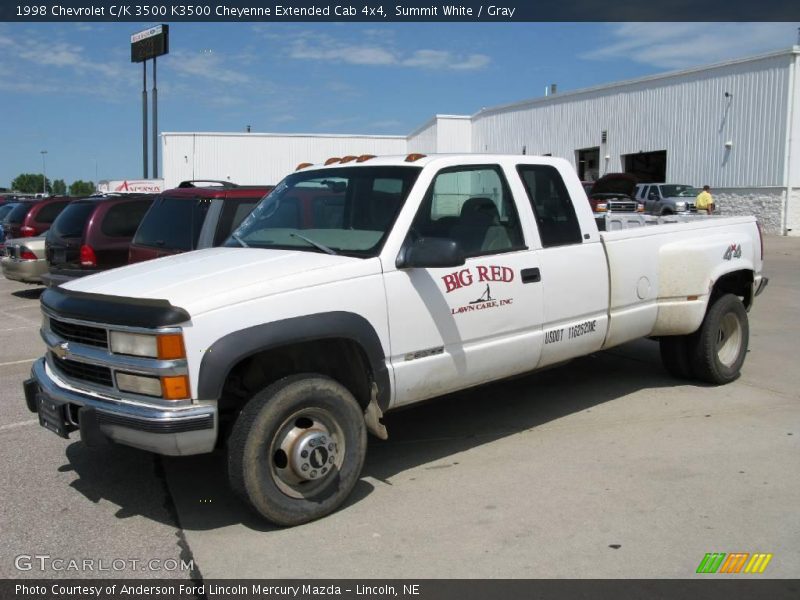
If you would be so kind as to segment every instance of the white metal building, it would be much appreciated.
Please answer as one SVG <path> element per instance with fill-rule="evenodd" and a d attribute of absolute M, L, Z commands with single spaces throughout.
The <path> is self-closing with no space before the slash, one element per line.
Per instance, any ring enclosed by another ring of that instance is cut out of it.
<path fill-rule="evenodd" d="M 162 135 L 163 171 L 166 189 L 174 187 L 182 181 L 199 179 L 231 181 L 240 184 L 275 184 L 295 169 L 298 164 L 304 162 L 320 163 L 333 156 L 339 157 L 354 153 L 382 155 L 401 154 L 406 152 L 407 136 L 394 135 L 275 134 L 266 133 L 164 133 Z"/>
<path fill-rule="evenodd" d="M 181 133 L 163 133 L 164 172 L 167 186 L 189 178 L 229 179 L 241 183 L 274 183 L 304 161 L 321 162 L 329 157 L 363 153 L 380 154 L 467 152 L 547 154 L 569 159 L 583 179 L 592 180 L 608 172 L 629 171 L 639 176 L 641 180 L 711 186 L 718 207 L 723 214 L 757 214 L 768 231 L 800 236 L 800 45 L 779 52 L 532 99 L 484 109 L 471 116 L 438 115 L 407 136 L 366 136 Z"/>

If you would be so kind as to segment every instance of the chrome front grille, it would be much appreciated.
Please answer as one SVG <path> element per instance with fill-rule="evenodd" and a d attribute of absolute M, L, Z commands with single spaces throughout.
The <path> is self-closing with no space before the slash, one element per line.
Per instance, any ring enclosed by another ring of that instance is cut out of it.
<path fill-rule="evenodd" d="M 62 359 L 56 356 L 51 351 L 50 356 L 50 364 L 65 377 L 76 380 L 86 381 L 97 385 L 113 387 L 112 373 L 110 368 L 72 360 L 68 359 Z"/>
<path fill-rule="evenodd" d="M 167 400 L 160 397 L 118 389 L 117 374 L 121 372 L 131 375 L 156 378 L 188 374 L 188 367 L 186 358 L 162 359 L 115 353 L 111 352 L 110 331 L 118 331 L 144 335 L 173 334 L 182 332 L 180 328 L 168 327 L 152 329 L 108 325 L 66 317 L 45 309 L 41 335 L 48 349 L 46 362 L 56 376 L 79 388 L 84 388 L 119 399 L 173 407 L 182 403 L 191 403 L 191 400 Z"/>
<path fill-rule="evenodd" d="M 82 324 L 70 323 L 51 318 L 50 321 L 50 328 L 52 332 L 65 340 L 88 345 L 104 348 L 108 348 L 108 337 L 107 330 L 102 328 L 89 326 Z"/>

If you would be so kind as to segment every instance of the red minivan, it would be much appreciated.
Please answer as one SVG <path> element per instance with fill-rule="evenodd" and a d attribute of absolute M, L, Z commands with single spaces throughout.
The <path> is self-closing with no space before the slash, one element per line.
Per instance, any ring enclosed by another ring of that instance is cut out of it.
<path fill-rule="evenodd" d="M 272 190 L 274 186 L 240 186 L 229 182 L 185 181 L 177 188 L 163 192 L 153 203 L 135 234 L 129 253 L 129 262 L 134 263 L 159 257 L 199 249 L 220 246 L 238 226 L 262 198 Z M 215 183 L 216 185 L 197 186 L 198 183 Z"/>
<path fill-rule="evenodd" d="M 70 280 L 127 264 L 130 243 L 141 222 L 156 196 L 141 194 L 126 194 L 89 198 L 73 201 L 55 220 L 46 237 L 45 249 L 49 272 L 41 277 L 46 286 L 55 286 Z"/>
<path fill-rule="evenodd" d="M 7 215 L 4 224 L 6 239 L 38 236 L 47 231 L 60 213 L 75 198 L 67 197 L 52 197 L 40 200 L 22 202 Z"/>

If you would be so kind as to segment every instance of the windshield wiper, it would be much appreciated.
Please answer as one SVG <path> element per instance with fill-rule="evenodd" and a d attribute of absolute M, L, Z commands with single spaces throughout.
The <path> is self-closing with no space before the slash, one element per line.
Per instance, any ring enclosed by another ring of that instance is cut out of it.
<path fill-rule="evenodd" d="M 240 236 L 235 233 L 231 233 L 231 237 L 243 247 L 246 248 L 250 248 L 250 247 Z"/>
<path fill-rule="evenodd" d="M 303 240 L 320 250 L 328 254 L 333 255 L 337 255 L 337 252 L 330 248 L 303 235 L 293 232 L 289 234 L 291 237 L 295 237 Z"/>

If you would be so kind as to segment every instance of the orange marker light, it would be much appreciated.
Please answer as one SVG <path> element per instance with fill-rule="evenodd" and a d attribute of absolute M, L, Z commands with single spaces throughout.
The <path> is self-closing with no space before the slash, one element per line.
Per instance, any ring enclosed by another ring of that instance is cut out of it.
<path fill-rule="evenodd" d="M 189 388 L 189 381 L 187 375 L 182 375 L 178 376 L 167 376 L 161 377 L 162 393 L 164 399 L 171 400 L 175 400 L 186 399 L 190 397 Z"/>
<path fill-rule="evenodd" d="M 313 163 L 308 162 L 304 162 L 299 164 L 298 165 L 295 170 L 297 170 L 295 171 L 301 170 L 310 166 L 313 166 Z"/>
<path fill-rule="evenodd" d="M 335 163 L 340 162 L 341 159 L 338 157 L 331 157 L 325 161 L 324 165 L 327 166 Z"/>
<path fill-rule="evenodd" d="M 343 164 L 346 163 L 351 162 L 357 159 L 357 157 L 352 155 L 348 155 L 344 157 L 339 161 Z"/>
<path fill-rule="evenodd" d="M 426 155 L 424 154 L 416 153 L 412 153 L 407 155 L 405 159 L 406 162 L 414 162 L 422 158 L 426 157 Z"/>
<path fill-rule="evenodd" d="M 185 358 L 186 354 L 182 334 L 164 334 L 157 336 L 157 351 L 159 359 L 178 359 Z"/>
<path fill-rule="evenodd" d="M 375 158 L 375 155 L 367 154 L 363 154 L 365 155 L 360 155 L 356 160 L 356 162 L 364 162 L 372 158 Z"/>

